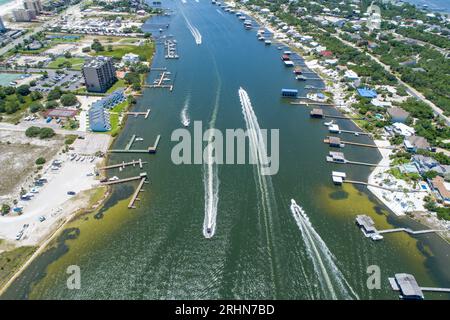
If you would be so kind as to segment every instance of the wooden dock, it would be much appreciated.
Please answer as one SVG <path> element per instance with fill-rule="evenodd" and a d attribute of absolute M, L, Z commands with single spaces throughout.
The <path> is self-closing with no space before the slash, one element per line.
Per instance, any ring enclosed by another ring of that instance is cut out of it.
<path fill-rule="evenodd" d="M 303 105 L 308 106 L 312 105 L 325 106 L 336 107 L 336 105 L 322 102 L 318 102 L 314 101 L 310 102 L 297 101 L 293 101 L 289 103 L 295 105 Z"/>
<path fill-rule="evenodd" d="M 131 149 L 132 139 L 134 142 L 134 138 L 132 138 L 125 148 L 126 149 L 113 149 L 108 151 L 108 152 L 113 153 L 156 153 L 157 148 L 159 144 L 161 136 L 159 135 L 158 135 L 153 146 L 148 147 L 147 149 Z M 129 148 L 126 147 L 130 146 L 129 147 Z"/>
<path fill-rule="evenodd" d="M 112 165 L 104 166 L 105 167 L 100 167 L 99 170 L 105 170 L 119 168 L 124 168 L 127 166 L 131 166 L 131 164 L 134 168 L 137 165 L 139 165 L 140 170 L 141 169 L 143 168 L 143 164 L 145 164 L 148 162 L 145 162 L 140 159 L 138 160 L 133 160 L 130 162 L 124 162 Z"/>
<path fill-rule="evenodd" d="M 411 193 L 427 192 L 425 191 L 427 190 L 409 190 L 390 188 L 381 186 L 362 181 L 348 180 L 344 180 L 343 183 L 348 183 L 352 184 L 363 185 L 369 187 L 373 187 L 385 190 L 392 192 Z"/>
<path fill-rule="evenodd" d="M 365 118 L 352 118 L 345 116 L 335 115 L 323 114 L 323 117 L 326 118 L 342 119 L 345 120 L 365 120 Z"/>
<path fill-rule="evenodd" d="M 137 135 L 133 134 L 130 140 L 125 147 L 125 150 L 129 150 L 133 144 L 136 138 L 136 136 Z"/>
<path fill-rule="evenodd" d="M 148 118 L 150 113 L 150 109 L 146 109 L 148 110 L 144 112 L 126 112 L 125 114 L 129 115 L 133 115 L 135 118 L 139 116 L 139 115 L 143 115 L 146 120 Z"/>
<path fill-rule="evenodd" d="M 142 179 L 142 178 L 147 176 L 147 173 L 145 172 L 143 173 L 142 173 L 138 176 L 126 178 L 115 180 L 103 182 L 102 181 L 101 185 L 112 185 L 117 184 L 124 183 L 128 182 Z"/>
<path fill-rule="evenodd" d="M 408 228 L 396 228 L 392 229 L 378 230 L 376 231 L 380 234 L 392 233 L 397 232 L 404 232 L 415 235 L 428 233 L 443 232 L 447 232 L 447 230 L 431 229 L 422 230 L 414 231 Z"/>
<path fill-rule="evenodd" d="M 351 145 L 363 147 L 378 148 L 387 149 L 391 149 L 391 150 L 395 149 L 394 147 L 390 146 L 378 146 L 369 144 L 361 143 L 354 142 L 348 141 L 339 140 L 341 149 L 342 148 L 346 146 L 344 145 Z M 330 137 L 323 139 L 323 143 L 330 144 Z"/>
<path fill-rule="evenodd" d="M 135 209 L 134 203 L 137 201 L 141 201 L 140 200 L 138 197 L 139 193 L 143 191 L 142 189 L 143 185 L 148 181 L 146 181 L 147 177 L 142 177 L 137 188 L 133 194 L 133 195 L 128 205 L 128 209 Z"/>
<path fill-rule="evenodd" d="M 345 133 L 357 135 L 363 135 L 370 136 L 373 134 L 366 132 L 356 131 L 348 130 L 344 130 L 340 129 L 339 132 L 340 133 Z"/>

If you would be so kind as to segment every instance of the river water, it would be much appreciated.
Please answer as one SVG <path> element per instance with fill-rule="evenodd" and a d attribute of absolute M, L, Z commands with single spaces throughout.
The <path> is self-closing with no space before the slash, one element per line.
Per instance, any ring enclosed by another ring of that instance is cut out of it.
<path fill-rule="evenodd" d="M 136 110 L 152 109 L 149 119 L 129 118 L 125 128 L 116 141 L 114 148 L 123 148 L 133 134 L 145 138 L 132 147 L 141 149 L 152 144 L 159 133 L 162 139 L 155 155 L 112 155 L 110 163 L 140 157 L 149 162 L 145 168 L 150 178 L 133 211 L 126 208 L 136 183 L 114 187 L 112 196 L 101 210 L 69 224 L 57 241 L 30 265 L 5 293 L 3 298 L 132 299 L 280 298 L 285 299 L 397 299 L 397 293 L 390 291 L 387 278 L 398 272 L 411 272 L 422 286 L 450 286 L 449 246 L 433 234 L 414 238 L 402 233 L 386 235 L 384 240 L 376 243 L 363 237 L 354 222 L 355 216 L 363 213 L 371 216 L 380 229 L 395 226 L 419 227 L 414 221 L 394 217 L 365 190 L 348 185 L 336 187 L 331 183 L 331 170 L 345 170 L 350 179 L 365 180 L 370 172 L 369 168 L 325 163 L 329 148 L 322 141 L 328 132 L 319 120 L 309 119 L 309 108 L 293 105 L 279 97 L 281 88 L 298 88 L 301 96 L 306 94 L 305 85 L 322 85 L 317 79 L 297 83 L 291 70 L 282 64 L 277 44 L 268 47 L 256 39 L 256 30 L 245 30 L 240 20 L 208 2 L 202 1 L 167 2 L 173 9 L 172 16 L 154 19 L 144 27 L 150 32 L 169 22 L 169 29 L 161 33 L 177 40 L 180 60 L 165 60 L 163 44 L 158 44 L 152 67 L 167 67 L 174 82 L 173 93 L 166 89 L 145 89 Z M 261 176 L 253 165 L 175 165 L 171 160 L 171 151 L 176 142 L 169 141 L 173 130 L 183 127 L 182 122 L 187 116 L 191 121 L 188 130 L 193 134 L 193 121 L 202 121 L 204 131 L 211 126 L 221 130 L 239 128 L 280 129 L 280 170 L 275 176 Z M 375 148 L 348 147 L 344 149 L 347 157 L 358 161 L 375 162 L 381 158 Z M 77 264 L 81 271 L 81 290 L 68 290 L 66 268 Z M 381 289 L 367 289 L 367 267 L 375 264 L 381 269 Z M 215 215 L 214 236 L 205 239 L 205 221 L 212 219 Z M 121 177 L 137 175 L 138 169 L 110 173 Z M 241 86 L 249 99 L 243 108 L 238 94 Z M 304 211 L 300 216 L 291 206 L 292 197 Z M 343 120 L 338 123 L 345 129 L 355 129 L 354 125 Z M 347 140 L 370 142 L 367 138 L 348 136 Z M 147 82 L 152 83 L 159 72 L 150 72 Z M 427 298 L 449 298 L 445 295 L 427 294 Z"/>

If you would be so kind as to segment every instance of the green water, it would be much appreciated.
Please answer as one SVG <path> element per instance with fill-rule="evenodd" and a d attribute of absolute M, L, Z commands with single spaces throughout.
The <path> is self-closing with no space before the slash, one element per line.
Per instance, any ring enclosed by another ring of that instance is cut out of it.
<path fill-rule="evenodd" d="M 365 238 L 354 224 L 355 215 L 363 213 L 370 215 L 379 227 L 402 226 L 418 228 L 418 224 L 407 219 L 394 217 L 364 189 L 359 190 L 352 186 L 334 187 L 329 176 L 332 170 L 345 170 L 350 179 L 365 180 L 370 171 L 365 167 L 335 165 L 324 162 L 329 149 L 322 141 L 328 133 L 320 121 L 309 118 L 309 110 L 280 99 L 280 88 L 298 88 L 304 96 L 304 84 L 321 85 L 316 81 L 296 82 L 291 71 L 283 66 L 277 45 L 267 46 L 256 40 L 255 30 L 247 31 L 233 14 L 227 14 L 207 1 L 200 2 L 166 2 L 176 10 L 171 17 L 168 33 L 174 35 L 178 42 L 179 60 L 164 60 L 163 45 L 159 45 L 153 67 L 167 67 L 175 80 L 174 92 L 163 89 L 146 89 L 136 109 L 141 110 L 152 109 L 150 119 L 130 118 L 124 130 L 115 143 L 114 148 L 123 148 L 133 133 L 144 138 L 144 142 L 136 142 L 134 149 L 151 145 L 158 134 L 162 136 L 157 155 L 140 155 L 149 163 L 146 167 L 150 183 L 146 185 L 135 210 L 125 209 L 136 184 L 122 185 L 114 188 L 112 195 L 101 212 L 85 216 L 67 226 L 67 230 L 49 250 L 35 260 L 4 294 L 3 298 L 86 299 L 204 299 L 208 298 L 295 299 L 317 299 L 330 298 L 332 289 L 337 298 L 396 299 L 398 295 L 389 289 L 387 277 L 399 272 L 413 273 L 421 286 L 450 286 L 449 246 L 434 235 L 424 235 L 414 238 L 402 233 L 387 235 L 383 241 L 376 243 Z M 218 169 L 219 192 L 215 235 L 207 240 L 202 233 L 205 213 L 204 165 L 173 165 L 170 156 L 174 142 L 170 141 L 172 130 L 182 127 L 179 114 L 188 100 L 190 121 L 202 120 L 205 130 L 216 110 L 216 128 L 246 128 L 237 91 L 242 86 L 247 91 L 261 128 L 280 128 L 280 171 L 269 179 L 273 189 L 268 189 L 271 211 L 263 210 L 254 167 L 249 165 L 220 165 Z M 289 208 L 291 197 L 304 208 L 312 226 L 309 231 L 319 234 L 332 256 L 316 242 L 317 255 L 310 250 Z M 379 153 L 374 149 L 345 147 L 347 158 L 370 162 L 379 161 Z M 368 265 L 379 265 L 382 276 L 382 289 L 368 290 L 366 284 Z M 68 290 L 66 268 L 71 265 L 79 265 L 81 270 L 81 290 Z M 313 261 L 334 261 L 335 269 L 325 262 L 324 271 L 331 281 L 331 288 L 322 284 Z M 187 26 L 186 20 L 202 34 L 202 45 L 197 45 Z M 110 174 L 122 177 L 138 174 L 137 168 Z M 111 162 L 134 159 L 137 155 L 113 155 Z M 364 137 L 350 137 L 346 140 L 371 142 Z M 354 125 L 340 121 L 343 129 L 355 129 Z M 449 298 L 445 295 L 427 294 L 427 298 Z M 157 73 L 150 73 L 148 81 L 152 82 Z"/>

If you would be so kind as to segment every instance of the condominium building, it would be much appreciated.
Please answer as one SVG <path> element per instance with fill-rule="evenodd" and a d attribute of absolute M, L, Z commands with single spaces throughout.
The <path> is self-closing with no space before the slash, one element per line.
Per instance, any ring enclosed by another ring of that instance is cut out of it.
<path fill-rule="evenodd" d="M 40 0 L 24 0 L 23 3 L 24 8 L 27 10 L 34 10 L 37 15 L 41 13 L 43 10 L 43 8 Z"/>
<path fill-rule="evenodd" d="M 22 9 L 16 9 L 12 11 L 14 19 L 17 22 L 29 22 L 36 18 L 36 14 L 34 10 Z"/>
<path fill-rule="evenodd" d="M 5 32 L 6 30 L 6 28 L 1 17 L 0 18 L 0 32 Z"/>
<path fill-rule="evenodd" d="M 89 126 L 92 132 L 105 132 L 111 130 L 110 116 L 108 110 L 104 108 L 101 104 L 98 104 L 94 103 L 89 110 L 88 115 L 89 113 Z"/>
<path fill-rule="evenodd" d="M 108 57 L 99 56 L 87 62 L 83 67 L 83 74 L 87 91 L 92 92 L 105 92 L 113 85 L 116 80 L 115 69 L 111 58 Z"/>

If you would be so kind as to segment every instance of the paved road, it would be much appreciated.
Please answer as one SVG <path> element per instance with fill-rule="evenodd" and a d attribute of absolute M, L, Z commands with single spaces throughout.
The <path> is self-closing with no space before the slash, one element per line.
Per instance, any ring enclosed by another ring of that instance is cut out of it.
<path fill-rule="evenodd" d="M 337 34 L 333 34 L 345 44 L 350 46 L 356 49 L 362 53 L 364 53 L 368 56 L 373 60 L 382 66 L 385 70 L 391 74 L 397 79 L 399 83 L 403 85 L 410 94 L 430 106 L 435 114 L 441 117 L 446 123 L 446 125 L 450 125 L 450 118 L 444 115 L 444 111 L 437 106 L 432 102 L 425 98 L 425 96 L 421 93 L 408 84 L 403 81 L 395 74 L 391 71 L 390 66 L 383 63 L 376 57 L 369 53 L 365 52 L 360 48 L 354 44 L 343 39 Z M 342 30 L 338 32 L 343 33 Z"/>
<path fill-rule="evenodd" d="M 31 122 L 22 122 L 16 125 L 8 123 L 1 122 L 0 125 L 0 130 L 11 131 L 21 132 L 25 132 L 30 126 L 45 127 L 52 128 L 55 132 L 55 133 L 63 135 L 71 135 L 76 134 L 80 136 L 85 136 L 87 132 L 72 130 L 68 130 L 64 129 L 56 128 L 51 124 L 47 124 Z"/>

